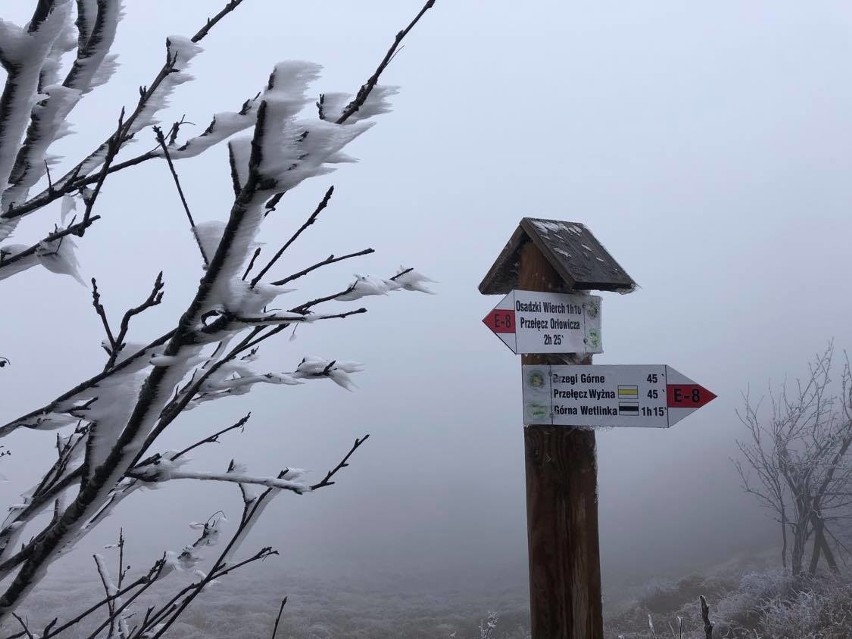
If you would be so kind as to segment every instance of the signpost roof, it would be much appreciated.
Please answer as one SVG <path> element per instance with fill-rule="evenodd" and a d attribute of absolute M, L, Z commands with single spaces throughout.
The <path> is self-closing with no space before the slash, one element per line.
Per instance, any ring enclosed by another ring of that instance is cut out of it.
<path fill-rule="evenodd" d="M 506 294 L 517 287 L 520 250 L 525 243 L 531 242 L 537 247 L 564 281 L 566 290 L 599 290 L 623 292 L 631 292 L 637 287 L 633 280 L 582 223 L 524 217 L 509 241 L 480 284 L 479 289 L 482 294 Z"/>

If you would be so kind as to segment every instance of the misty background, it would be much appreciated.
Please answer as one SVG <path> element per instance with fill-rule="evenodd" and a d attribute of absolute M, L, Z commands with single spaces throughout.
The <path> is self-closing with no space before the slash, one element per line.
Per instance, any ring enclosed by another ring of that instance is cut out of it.
<path fill-rule="evenodd" d="M 746 388 L 759 398 L 769 383 L 807 374 L 807 361 L 833 337 L 839 350 L 850 344 L 849 245 L 852 223 L 852 7 L 843 2 L 588 3 L 438 0 L 388 69 L 382 83 L 402 86 L 392 111 L 348 150 L 361 161 L 289 192 L 265 226 L 263 238 L 273 251 L 300 225 L 332 183 L 336 191 L 329 208 L 287 255 L 275 272 L 293 272 L 327 256 L 372 247 L 376 254 L 320 271 L 282 301 L 296 303 L 345 288 L 354 272 L 389 277 L 401 263 L 435 278 L 435 296 L 400 294 L 367 299 L 368 315 L 298 328 L 294 337 L 265 344 L 258 368 L 292 371 L 305 353 L 366 363 L 353 394 L 330 383 L 267 388 L 191 411 L 166 433 L 164 447 L 183 446 L 252 412 L 247 430 L 197 452 L 192 468 L 222 471 L 232 457 L 267 475 L 286 465 L 309 468 L 320 479 L 365 432 L 372 436 L 334 487 L 306 496 L 282 495 L 271 506 L 244 550 L 273 544 L 283 555 L 265 570 L 355 579 L 482 585 L 498 580 L 526 588 L 526 534 L 519 361 L 480 322 L 501 297 L 481 297 L 477 285 L 524 215 L 584 222 L 641 287 L 632 295 L 603 294 L 603 364 L 669 364 L 717 394 L 718 399 L 669 430 L 603 430 L 598 433 L 600 531 L 604 589 L 628 579 L 689 572 L 774 544 L 775 526 L 742 491 L 730 460 L 745 433 L 735 414 Z M 326 67 L 315 92 L 356 91 L 421 3 L 392 1 L 302 3 L 250 0 L 214 30 L 190 68 L 197 80 L 178 89 L 165 124 L 184 116 L 201 130 L 215 111 L 234 110 L 259 91 L 276 61 L 306 58 Z M 103 302 L 114 319 L 144 298 L 161 268 L 167 281 L 164 304 L 135 323 L 130 339 L 142 342 L 169 328 L 185 307 L 201 273 L 197 253 L 166 166 L 155 161 L 110 177 L 96 209 L 103 217 L 78 244 L 82 274 L 97 278 Z M 100 369 L 102 331 L 87 291 L 71 279 L 36 268 L 2 283 L 0 350 L 13 364 L 0 372 L 0 422 L 24 414 Z M 57 148 L 72 161 L 110 134 L 122 105 L 131 105 L 162 64 L 166 35 L 193 33 L 222 3 L 128 2 L 117 40 L 119 73 L 75 110 L 75 132 Z M 134 554 L 152 559 L 193 539 L 187 525 L 220 510 L 236 518 L 241 502 L 236 488 L 175 482 L 129 499 L 83 546 L 108 543 L 124 525 Z M 196 220 L 224 219 L 232 199 L 225 148 L 177 165 Z M 5 442 L 14 454 L 2 460 L 1 503 L 14 504 L 53 455 L 51 433 L 16 433 Z M 22 224 L 15 241 L 41 238 L 47 222 L 38 216 Z M 4 17 L 23 22 L 32 8 L 9 2 Z M 155 146 L 152 134 L 141 133 L 134 152 Z M 64 564 L 91 560 L 83 549 Z"/>

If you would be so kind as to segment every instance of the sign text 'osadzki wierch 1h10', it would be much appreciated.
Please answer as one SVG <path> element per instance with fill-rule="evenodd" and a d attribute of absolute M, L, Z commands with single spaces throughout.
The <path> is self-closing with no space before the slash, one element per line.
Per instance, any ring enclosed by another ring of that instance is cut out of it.
<path fill-rule="evenodd" d="M 592 295 L 538 292 L 534 291 L 511 290 L 482 321 L 516 354 L 546 353 L 603 353 L 601 331 L 601 297 Z"/>

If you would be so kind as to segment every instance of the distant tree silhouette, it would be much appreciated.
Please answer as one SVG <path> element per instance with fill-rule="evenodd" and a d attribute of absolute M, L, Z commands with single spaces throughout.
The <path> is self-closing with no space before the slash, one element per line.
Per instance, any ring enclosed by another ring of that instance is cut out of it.
<path fill-rule="evenodd" d="M 779 524 L 782 544 L 782 564 L 796 576 L 805 572 L 815 574 L 822 558 L 833 572 L 838 570 L 836 551 L 846 551 L 838 525 L 849 518 L 852 501 L 852 466 L 849 455 L 852 444 L 852 376 L 847 358 L 841 369 L 840 395 L 833 393 L 830 386 L 834 349 L 830 344 L 810 365 L 808 377 L 791 386 L 786 384 L 770 392 L 771 405 L 766 416 L 761 410 L 760 402 L 754 403 L 746 393 L 743 410 L 738 415 L 748 431 L 748 439 L 737 443 L 744 459 L 735 463 L 745 491 L 755 496 L 763 506 L 769 509 Z M 805 565 L 808 547 L 811 555 Z"/>

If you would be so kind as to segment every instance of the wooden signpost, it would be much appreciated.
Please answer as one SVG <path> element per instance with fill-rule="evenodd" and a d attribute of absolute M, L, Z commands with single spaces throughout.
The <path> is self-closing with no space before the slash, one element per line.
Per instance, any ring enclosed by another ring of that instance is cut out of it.
<path fill-rule="evenodd" d="M 516 353 L 522 353 L 525 425 L 524 429 L 532 639 L 603 639 L 597 497 L 596 434 L 589 426 L 602 425 L 668 426 L 716 396 L 667 366 L 623 367 L 592 367 L 590 354 L 602 352 L 599 316 L 600 298 L 586 294 L 591 290 L 631 292 L 636 285 L 583 224 L 525 217 L 478 288 L 483 295 L 503 294 L 507 297 L 482 321 Z M 570 309 L 574 324 L 562 324 Z M 559 346 L 554 344 L 556 334 L 562 335 Z M 584 303 L 596 305 L 592 312 Z M 636 381 L 644 373 L 645 382 Z"/>

